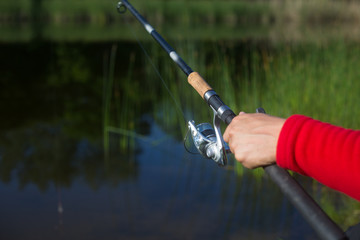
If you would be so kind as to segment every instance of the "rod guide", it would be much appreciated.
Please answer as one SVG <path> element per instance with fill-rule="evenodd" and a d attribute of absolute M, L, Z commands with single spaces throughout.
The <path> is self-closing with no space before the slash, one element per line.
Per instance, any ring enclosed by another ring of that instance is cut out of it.
<path fill-rule="evenodd" d="M 118 1 L 117 7 L 117 11 L 121 14 L 125 13 L 127 9 L 127 7 L 120 1 L 119 3 Z"/>

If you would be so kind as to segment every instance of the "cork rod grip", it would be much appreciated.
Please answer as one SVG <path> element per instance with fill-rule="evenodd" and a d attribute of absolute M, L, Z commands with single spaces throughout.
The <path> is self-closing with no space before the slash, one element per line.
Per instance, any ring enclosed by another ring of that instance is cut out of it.
<path fill-rule="evenodd" d="M 192 72 L 192 73 L 188 75 L 188 81 L 191 86 L 199 93 L 202 98 L 204 98 L 204 95 L 207 91 L 212 90 L 212 89 L 204 79 L 196 72 Z"/>

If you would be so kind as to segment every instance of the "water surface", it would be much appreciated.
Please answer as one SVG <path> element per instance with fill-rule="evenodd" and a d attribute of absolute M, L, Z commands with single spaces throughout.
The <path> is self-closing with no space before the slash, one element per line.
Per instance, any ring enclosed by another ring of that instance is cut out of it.
<path fill-rule="evenodd" d="M 0 170 L 1 213 L 0 220 L 0 238 L 5 239 L 314 239 L 315 235 L 311 228 L 270 180 L 259 171 L 244 170 L 231 160 L 227 168 L 219 168 L 214 162 L 186 152 L 182 140 L 186 130 L 186 123 L 174 103 L 174 98 L 186 118 L 193 117 L 198 121 L 211 121 L 211 113 L 186 83 L 175 67 L 171 67 L 151 43 L 144 44 L 151 55 L 157 54 L 153 60 L 175 96 L 171 98 L 136 42 L 64 43 L 35 41 L 21 44 L 1 44 L 2 59 L 0 66 L 1 79 Z M 232 100 L 229 92 L 225 97 L 236 108 L 246 105 L 250 110 L 260 103 L 277 114 L 287 114 L 291 109 L 279 110 L 284 102 L 274 97 L 271 106 L 266 95 L 260 94 L 272 88 L 271 83 L 266 82 L 270 75 L 267 69 L 283 64 L 281 50 L 260 42 L 207 42 L 180 45 L 182 53 L 191 57 L 191 49 L 201 45 L 209 58 L 197 67 L 211 73 L 220 69 L 215 63 L 224 59 L 222 70 L 226 69 L 237 86 L 247 86 L 249 93 L 240 95 L 248 102 Z M 333 192 L 306 178 L 299 178 L 304 185 L 338 222 L 347 219 L 344 228 L 355 222 L 348 219 L 357 207 L 354 201 Z M 306 55 L 314 46 L 295 47 L 293 51 L 290 44 L 289 56 L 297 63 L 300 54 Z M 229 88 L 222 82 L 218 82 L 219 92 L 224 95 Z M 237 76 L 231 76 L 234 66 L 242 66 Z M 268 63 L 266 56 L 274 57 L 275 61 Z M 347 210 L 344 214 L 344 203 L 350 203 Z M 201 59 L 190 58 L 190 62 L 202 61 Z M 355 121 L 349 120 L 343 124 L 352 125 Z M 356 71 L 348 76 L 358 76 Z M 333 200 L 323 200 L 330 195 Z M 176 92 L 185 94 L 185 99 Z M 324 114 L 324 119 L 333 116 Z M 310 112 L 318 110 L 305 108 Z M 294 110 L 304 111 L 301 107 Z"/>

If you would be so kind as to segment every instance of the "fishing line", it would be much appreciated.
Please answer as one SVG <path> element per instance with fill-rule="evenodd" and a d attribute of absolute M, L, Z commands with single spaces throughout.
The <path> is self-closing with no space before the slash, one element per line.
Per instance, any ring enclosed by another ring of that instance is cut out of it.
<path fill-rule="evenodd" d="M 130 26 L 130 24 L 126 18 L 125 16 L 124 18 L 128 29 L 129 29 L 139 45 L 145 55 L 150 63 L 156 74 L 160 79 L 163 85 L 173 101 L 178 112 L 180 112 L 181 115 L 186 123 L 188 122 L 187 118 L 186 118 L 184 113 L 180 105 L 171 92 L 168 86 L 165 81 L 161 75 L 161 74 L 155 65 L 151 58 L 147 52 L 145 48 L 141 43 L 139 39 L 134 31 Z"/>
<path fill-rule="evenodd" d="M 182 116 L 185 122 L 188 122 L 182 109 L 181 108 L 180 104 L 176 100 L 174 96 L 171 92 L 169 88 L 158 69 L 155 65 L 150 56 L 143 45 L 142 44 L 134 31 L 130 26 L 130 24 L 126 18 L 127 17 L 124 17 L 127 27 L 131 32 L 133 36 L 142 50 L 146 57 L 150 63 L 157 76 L 158 76 L 166 90 L 170 96 L 174 103 L 177 110 Z M 195 155 L 200 154 L 199 152 L 191 151 L 187 145 L 190 130 L 189 128 L 183 140 L 184 147 L 187 152 Z"/>

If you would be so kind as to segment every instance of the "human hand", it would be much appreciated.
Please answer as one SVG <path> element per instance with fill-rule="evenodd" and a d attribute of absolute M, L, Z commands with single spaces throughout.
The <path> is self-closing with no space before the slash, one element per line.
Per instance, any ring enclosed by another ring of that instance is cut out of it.
<path fill-rule="evenodd" d="M 242 112 L 237 116 L 235 117 L 226 129 L 223 138 L 229 145 L 230 149 L 235 156 L 236 159 L 246 167 L 251 169 L 272 164 L 276 162 L 276 148 L 280 132 L 285 121 L 285 119 L 280 118 L 261 113 L 257 113 L 249 114 Z"/>

